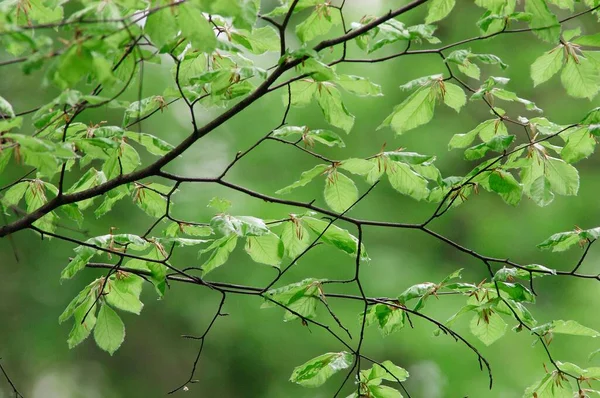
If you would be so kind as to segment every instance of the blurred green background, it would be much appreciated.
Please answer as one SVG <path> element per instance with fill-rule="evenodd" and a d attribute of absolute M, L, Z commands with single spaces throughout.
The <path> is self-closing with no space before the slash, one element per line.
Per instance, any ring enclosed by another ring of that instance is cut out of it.
<path fill-rule="evenodd" d="M 161 301 L 148 284 L 143 293 L 145 307 L 140 316 L 122 314 L 128 331 L 124 345 L 111 357 L 97 348 L 91 338 L 71 351 L 65 343 L 71 324 L 58 325 L 57 318 L 72 297 L 86 284 L 103 273 L 88 269 L 72 280 L 59 284 L 59 272 L 67 263 L 74 245 L 54 239 L 42 241 L 29 230 L 11 236 L 20 260 L 16 262 L 10 240 L 0 239 L 0 358 L 25 397 L 160 397 L 187 379 L 199 343 L 179 337 L 183 334 L 201 334 L 216 311 L 220 295 L 205 288 L 189 285 L 173 285 Z M 336 375 L 320 389 L 306 389 L 287 381 L 294 367 L 321 353 L 343 350 L 342 346 L 323 330 L 296 322 L 282 323 L 282 309 L 260 309 L 260 298 L 229 295 L 223 311 L 231 315 L 219 318 L 206 341 L 196 376 L 200 382 L 177 394 L 198 397 L 330 397 L 342 381 L 343 374 Z M 433 337 L 434 326 L 413 317 L 414 329 L 408 327 L 384 339 L 375 328 L 367 329 L 364 354 L 381 361 L 388 359 L 411 372 L 406 386 L 413 397 L 520 397 L 525 388 L 543 376 L 547 356 L 528 334 L 511 332 L 488 348 L 470 334 L 466 316 L 454 328 L 472 342 L 491 363 L 495 388 L 489 392 L 486 373 L 479 371 L 476 355 L 447 336 Z M 481 192 L 431 225 L 434 230 L 484 254 L 568 270 L 581 254 L 577 249 L 563 254 L 540 253 L 535 246 L 554 232 L 597 226 L 600 215 L 598 157 L 579 162 L 581 185 L 578 197 L 557 197 L 551 205 L 541 209 L 525 198 L 518 207 L 509 207 L 497 195 Z M 369 77 L 383 87 L 384 97 L 362 98 L 344 95 L 346 105 L 357 120 L 344 149 L 315 148 L 329 158 L 367 157 L 378 152 L 384 142 L 389 150 L 399 148 L 439 157 L 436 163 L 444 176 L 463 175 L 477 164 L 462 160 L 462 152 L 446 150 L 451 135 L 466 132 L 489 117 L 489 109 L 481 102 L 470 102 L 460 114 L 440 105 L 432 122 L 397 138 L 390 129 L 376 130 L 377 126 L 406 95 L 398 86 L 414 78 L 446 71 L 437 55 L 402 57 L 385 63 L 338 65 L 338 71 Z M 465 281 L 477 283 L 488 275 L 482 264 L 421 232 L 366 227 L 364 240 L 372 261 L 362 269 L 361 277 L 368 296 L 396 296 L 412 284 L 437 280 L 462 267 Z M 508 89 L 537 103 L 555 123 L 574 123 L 599 102 L 568 98 L 557 77 L 534 90 L 528 71 L 532 62 L 551 47 L 530 33 L 506 35 L 460 47 L 499 55 L 511 68 L 483 68 L 483 76 L 509 76 Z M 215 176 L 234 158 L 236 152 L 247 148 L 280 122 L 283 110 L 280 92 L 268 95 L 194 145 L 167 169 L 184 175 Z M 293 147 L 266 141 L 233 169 L 227 179 L 269 195 L 296 180 L 300 173 L 316 164 L 314 159 Z M 537 282 L 538 303 L 530 309 L 541 324 L 554 319 L 575 319 L 592 328 L 600 328 L 596 302 L 600 291 L 597 282 L 548 276 Z M 174 215 L 182 219 L 207 222 L 215 212 L 205 206 L 214 195 L 233 201 L 232 214 L 278 219 L 303 210 L 269 204 L 214 185 L 184 185 L 175 198 Z M 433 212 L 434 206 L 402 197 L 384 181 L 349 214 L 354 217 L 403 222 L 420 222 Z M 280 286 L 309 277 L 337 279 L 351 277 L 354 269 L 352 258 L 321 245 L 308 253 L 280 282 Z M 20 112 L 47 102 L 58 94 L 54 88 L 40 85 L 42 73 L 24 77 L 17 65 L 1 69 L 0 92 Z M 90 236 L 105 234 L 114 226 L 121 233 L 141 234 L 153 221 L 128 200 L 121 201 L 111 213 L 97 221 L 89 211 L 86 226 Z M 228 262 L 210 275 L 211 279 L 263 287 L 275 275 L 273 269 L 250 262 L 240 245 Z M 142 124 L 142 130 L 176 144 L 190 132 L 190 119 L 184 104 L 177 103 Z M 479 34 L 475 23 L 484 10 L 462 1 L 436 32 L 444 44 Z M 587 354 L 600 347 L 593 339 L 560 336 L 549 345 L 555 358 L 588 366 Z M 172 83 L 168 59 L 162 65 L 146 64 L 144 72 L 144 96 L 159 94 Z M 346 19 L 354 22 L 365 14 L 379 15 L 402 4 L 396 1 L 355 0 L 346 2 Z M 331 299 L 330 305 L 357 338 L 362 303 Z M 465 298 L 445 296 L 430 301 L 425 313 L 443 322 L 464 304 Z M 329 129 L 316 105 L 290 111 L 289 124 Z M 110 108 L 84 112 L 77 121 L 120 125 L 122 115 Z M 323 208 L 322 182 L 314 182 L 290 195 L 294 200 L 315 200 Z M 585 34 L 597 33 L 598 25 L 591 15 L 566 23 L 568 29 L 579 25 Z M 195 250 L 181 250 L 173 262 L 177 267 L 199 266 Z M 0 187 L 22 175 L 26 168 L 12 165 L 0 177 Z M 581 271 L 597 274 L 598 248 L 593 248 Z M 425 9 L 419 9 L 400 18 L 408 25 L 422 23 Z M 197 109 L 197 117 L 204 123 L 219 113 L 220 109 Z M 328 291 L 357 293 L 355 286 L 332 286 Z M 506 108 L 511 116 L 532 115 L 518 106 Z M 7 384 L 0 378 L 0 397 L 11 396 Z M 266 67 L 276 62 L 275 54 L 259 61 Z M 401 51 L 400 43 L 375 55 Z M 124 96 L 134 101 L 138 87 L 134 87 Z M 364 57 L 353 44 L 349 47 L 353 57 Z M 362 193 L 369 186 L 355 178 Z M 522 130 L 508 128 L 522 140 Z M 322 309 L 319 320 L 331 321 Z M 302 13 L 292 20 L 292 25 L 306 16 Z M 83 240 L 78 232 L 62 231 Z M 297 45 L 290 30 L 289 45 Z M 338 224 L 356 234 L 351 225 Z"/>

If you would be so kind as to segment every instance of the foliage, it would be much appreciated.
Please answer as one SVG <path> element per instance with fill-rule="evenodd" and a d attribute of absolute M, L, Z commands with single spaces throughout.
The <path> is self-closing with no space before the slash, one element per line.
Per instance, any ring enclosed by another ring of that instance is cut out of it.
<path fill-rule="evenodd" d="M 353 380 L 349 397 L 403 397 L 409 372 L 385 358 L 369 359 L 364 351 L 365 329 L 373 324 L 384 337 L 400 332 L 417 317 L 434 326 L 436 335 L 449 335 L 474 353 L 493 381 L 490 364 L 473 339 L 488 347 L 509 333 L 526 331 L 547 354 L 552 367 L 530 379 L 539 381 L 524 389 L 526 397 L 586 396 L 596 392 L 599 370 L 555 360 L 548 346 L 555 336 L 598 337 L 600 333 L 573 320 L 554 320 L 540 325 L 531 311 L 537 301 L 533 282 L 538 277 L 599 279 L 579 270 L 600 229 L 578 229 L 549 236 L 538 248 L 563 251 L 580 245 L 584 252 L 573 268 L 562 270 L 483 255 L 430 229 L 430 224 L 484 190 L 515 207 L 525 198 L 544 208 L 558 196 L 577 196 L 581 178 L 574 164 L 592 156 L 600 130 L 600 108 L 587 109 L 565 124 L 553 121 L 533 102 L 508 89 L 509 79 L 501 75 L 510 63 L 493 54 L 473 52 L 466 44 L 497 36 L 532 33 L 528 40 L 542 40 L 548 47 L 529 67 L 533 86 L 545 84 L 558 74 L 567 96 L 592 100 L 600 91 L 599 34 L 582 34 L 581 26 L 567 31 L 563 24 L 588 14 L 598 17 L 598 1 L 570 1 L 527 0 L 521 5 L 512 0 L 476 0 L 484 13 L 476 23 L 481 35 L 449 44 L 434 35 L 438 23 L 459 10 L 455 0 L 416 0 L 379 17 L 370 15 L 348 22 L 343 3 L 317 0 L 286 0 L 273 9 L 257 0 L 194 0 L 177 2 L 133 0 L 106 2 L 84 1 L 76 7 L 52 0 L 0 4 L 0 43 L 11 58 L 0 65 L 21 64 L 23 74 L 43 73 L 44 80 L 61 94 L 31 111 L 15 111 L 10 94 L 0 96 L 0 171 L 28 168 L 27 174 L 0 189 L 0 205 L 8 220 L 0 229 L 0 238 L 27 229 L 38 235 L 77 244 L 74 255 L 62 271 L 61 280 L 71 279 L 94 267 L 106 270 L 106 274 L 86 285 L 67 306 L 58 321 L 74 320 L 67 342 L 71 349 L 92 335 L 98 347 L 112 355 L 125 343 L 124 312 L 141 315 L 143 285 L 151 284 L 159 298 L 169 299 L 167 287 L 177 281 L 211 289 L 223 297 L 211 322 L 199 339 L 204 343 L 230 295 L 261 296 L 264 308 L 280 308 L 285 321 L 325 329 L 343 349 L 319 355 L 292 369 L 290 380 L 304 387 L 319 387 L 341 372 L 346 374 L 336 396 Z M 408 81 L 399 87 L 406 93 L 385 119 L 372 122 L 380 129 L 390 128 L 397 136 L 412 134 L 435 118 L 476 107 L 485 107 L 490 115 L 449 139 L 448 150 L 460 150 L 471 170 L 460 177 L 438 167 L 435 156 L 397 148 L 361 156 L 348 153 L 344 138 L 357 132 L 357 121 L 347 104 L 355 98 L 380 97 L 386 90 L 365 76 L 347 73 L 341 64 L 372 63 L 425 53 L 440 56 L 437 73 Z M 371 261 L 362 234 L 364 226 L 418 230 L 471 256 L 481 264 L 485 280 L 463 283 L 460 269 L 439 282 L 424 282 L 408 287 L 395 297 L 365 296 L 360 278 Z M 272 91 L 281 91 L 282 122 L 240 153 L 215 177 L 185 176 L 164 171 L 173 161 L 190 153 L 191 146 Z M 237 163 L 266 140 L 286 144 L 313 157 L 317 164 L 307 170 L 295 170 L 297 181 L 278 181 L 280 189 L 268 195 L 234 183 L 227 176 Z M 211 219 L 179 219 L 174 216 L 181 187 L 191 184 L 216 184 L 232 191 L 302 211 L 272 219 L 233 213 L 231 200 L 215 197 L 209 203 Z M 436 208 L 429 217 L 417 223 L 365 220 L 350 215 L 377 185 L 388 185 L 399 195 Z M 78 241 L 62 229 L 71 222 L 81 228 L 94 222 L 127 200 L 152 220 L 145 232 L 109 233 Z M 343 254 L 353 263 L 353 277 L 344 281 L 307 276 L 298 282 L 284 283 L 284 276 L 309 250 Z M 229 260 L 242 247 L 247 262 L 269 267 L 277 275 L 262 287 L 210 280 L 220 267 L 245 269 Z M 176 102 L 185 106 L 192 124 L 187 138 L 179 140 L 142 131 L 142 121 L 167 110 Z M 351 345 L 328 321 L 351 337 L 350 330 L 329 304 L 336 299 L 359 300 L 365 307 L 358 315 L 360 335 Z M 169 65 L 172 76 L 167 87 L 146 97 L 142 88 L 144 64 Z M 463 306 L 446 321 L 436 320 L 424 310 L 444 295 L 460 296 Z M 317 106 L 329 128 L 288 124 L 288 115 L 305 106 Z M 85 111 L 102 107 L 117 109 L 122 115 L 121 123 L 83 122 Z M 290 199 L 284 195 L 299 194 L 309 185 L 320 185 L 325 207 Z M 177 263 L 176 253 L 193 249 L 199 258 L 193 267 Z M 361 295 L 335 293 L 334 285 L 357 285 Z M 452 327 L 464 317 L 473 338 L 459 335 Z M 413 9 L 423 9 L 419 24 L 409 24 L 403 16 Z M 121 99 L 124 93 L 134 89 L 137 79 L 139 96 L 134 102 Z M 189 378 L 176 390 L 187 390 L 194 381 L 195 363 Z M 321 152 L 333 148 L 344 157 L 333 160 Z M 297 44 L 288 38 L 294 18 Z M 218 115 L 210 120 L 198 117 L 199 111 Z M 376 52 L 392 51 L 374 58 Z"/>

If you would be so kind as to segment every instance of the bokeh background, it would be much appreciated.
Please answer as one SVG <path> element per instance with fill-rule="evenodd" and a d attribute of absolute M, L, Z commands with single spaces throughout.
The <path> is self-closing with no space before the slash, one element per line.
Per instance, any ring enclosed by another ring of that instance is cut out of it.
<path fill-rule="evenodd" d="M 102 272 L 89 269 L 61 285 L 58 276 L 75 246 L 58 240 L 41 240 L 29 230 L 11 236 L 20 259 L 17 263 L 9 239 L 0 239 L 0 356 L 3 364 L 25 397 L 121 398 L 162 396 L 187 378 L 199 344 L 179 337 L 183 334 L 201 334 L 216 310 L 220 296 L 211 290 L 189 285 L 174 285 L 160 301 L 149 284 L 144 290 L 142 315 L 122 314 L 127 332 L 125 343 L 112 357 L 98 349 L 91 338 L 71 351 L 65 343 L 71 324 L 58 325 L 57 317 L 74 295 Z M 196 376 L 199 381 L 180 395 L 200 397 L 330 397 L 344 377 L 338 374 L 318 390 L 306 389 L 287 381 L 294 367 L 322 353 L 344 349 L 325 331 L 296 322 L 282 323 L 282 309 L 261 309 L 259 298 L 229 295 L 224 309 L 230 316 L 220 318 L 207 339 Z M 413 397 L 520 397 L 525 388 L 543 376 L 547 356 L 528 334 L 511 332 L 488 348 L 468 333 L 468 316 L 454 326 L 491 361 L 495 388 L 489 392 L 486 373 L 480 371 L 474 354 L 448 336 L 433 337 L 434 326 L 413 318 L 414 325 L 383 339 L 375 328 L 367 329 L 364 353 L 379 360 L 389 359 L 412 373 L 406 385 Z M 525 198 L 518 207 L 509 207 L 497 195 L 481 192 L 431 225 L 434 230 L 484 254 L 569 270 L 581 253 L 578 249 L 562 254 L 541 253 L 535 246 L 553 233 L 577 227 L 597 227 L 600 214 L 597 156 L 578 163 L 582 183 L 578 197 L 557 197 L 551 205 L 541 209 Z M 489 109 L 481 102 L 470 102 L 460 114 L 439 105 L 433 122 L 397 138 L 390 129 L 376 130 L 377 126 L 406 95 L 398 86 L 414 78 L 446 71 L 437 55 L 402 57 L 385 63 L 338 65 L 338 71 L 366 76 L 383 87 L 384 97 L 362 98 L 344 95 L 345 103 L 357 120 L 344 149 L 316 148 L 330 158 L 366 157 L 377 153 L 383 145 L 437 156 L 437 165 L 445 176 L 466 174 L 476 163 L 464 161 L 460 150 L 448 152 L 447 144 L 452 135 L 466 132 L 489 117 Z M 488 275 L 482 264 L 421 232 L 366 227 L 364 240 L 372 261 L 360 274 L 368 296 L 396 296 L 412 284 L 439 280 L 459 268 L 464 268 L 464 280 L 477 283 Z M 483 67 L 483 74 L 510 77 L 509 89 L 536 103 L 553 122 L 574 123 L 600 102 L 568 98 L 557 77 L 534 90 L 528 71 L 534 59 L 552 47 L 527 33 L 501 36 L 461 47 L 500 56 L 511 68 Z M 268 95 L 194 145 L 185 155 L 169 166 L 169 170 L 185 175 L 214 176 L 235 156 L 279 123 L 283 110 L 280 92 Z M 267 141 L 230 171 L 229 180 L 270 195 L 316 164 L 314 159 L 290 146 Z M 538 302 L 531 310 L 540 323 L 556 319 L 573 319 L 600 330 L 597 308 L 600 291 L 597 281 L 546 277 L 537 283 Z M 184 185 L 175 198 L 174 215 L 185 220 L 208 221 L 214 213 L 206 204 L 214 195 L 233 201 L 232 213 L 274 219 L 302 210 L 270 204 L 213 185 Z M 353 217 L 402 222 L 420 222 L 430 215 L 435 207 L 400 196 L 385 181 L 350 213 Z M 1 69 L 0 94 L 12 102 L 17 112 L 46 103 L 58 94 L 55 88 L 41 84 L 43 72 L 23 77 L 18 65 Z M 337 279 L 352 277 L 353 259 L 321 245 L 312 251 L 281 280 L 282 285 L 310 277 Z M 122 233 L 142 233 L 153 221 L 125 199 L 110 213 L 97 221 L 91 212 L 85 216 L 88 235 L 106 234 L 112 226 Z M 228 262 L 209 276 L 215 280 L 261 286 L 274 277 L 274 270 L 250 262 L 240 245 Z M 190 118 L 183 104 L 177 103 L 142 124 L 142 130 L 176 144 L 190 132 Z M 445 44 L 479 34 L 475 22 L 484 11 L 469 2 L 460 2 L 450 17 L 439 24 L 437 35 Z M 549 345 L 556 359 L 591 367 L 586 355 L 600 346 L 595 339 L 560 336 Z M 168 59 L 161 65 L 145 65 L 143 95 L 159 94 L 172 83 Z M 346 5 L 347 21 L 355 21 L 365 14 L 377 15 L 403 4 L 397 1 L 348 0 Z M 465 298 L 445 296 L 430 301 L 425 313 L 444 321 L 464 304 Z M 290 111 L 289 124 L 329 129 L 316 105 Z M 331 300 L 330 305 L 356 336 L 361 303 Z M 120 124 L 122 115 L 110 108 L 84 112 L 79 122 Z M 324 207 L 321 182 L 314 182 L 292 194 L 295 200 L 311 200 Z M 599 26 L 591 15 L 569 22 L 566 27 L 580 26 L 585 34 L 597 33 Z M 173 263 L 179 267 L 201 265 L 194 250 L 182 250 Z M 581 272 L 598 273 L 599 248 L 593 248 Z M 20 176 L 26 168 L 10 166 L 0 177 L 0 187 Z M 422 23 L 426 10 L 418 9 L 400 18 L 408 25 Z M 205 122 L 219 113 L 220 109 L 197 110 L 197 117 Z M 505 106 L 511 116 L 532 115 L 520 107 Z M 0 397 L 11 396 L 7 384 L 0 377 Z M 402 50 L 398 43 L 375 55 L 384 55 Z M 330 291 L 358 293 L 354 287 L 332 287 Z M 264 67 L 276 62 L 276 55 L 260 58 Z M 137 87 L 124 94 L 130 101 L 136 99 Z M 292 26 L 307 15 L 303 13 L 292 19 Z M 363 56 L 352 43 L 351 55 Z M 299 45 L 290 31 L 289 45 Z M 369 186 L 356 179 L 362 193 Z M 75 237 L 84 238 L 79 232 L 63 231 Z M 320 310 L 320 320 L 331 320 Z M 266 1 L 264 10 L 276 4 Z M 523 134 L 509 126 L 511 133 Z"/>

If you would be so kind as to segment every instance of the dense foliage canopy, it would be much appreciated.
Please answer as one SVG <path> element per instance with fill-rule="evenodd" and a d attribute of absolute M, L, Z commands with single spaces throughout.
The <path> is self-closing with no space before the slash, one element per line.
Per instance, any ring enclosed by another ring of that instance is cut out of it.
<path fill-rule="evenodd" d="M 575 165 L 593 155 L 600 130 L 600 110 L 586 102 L 567 122 L 553 119 L 505 77 L 511 60 L 469 46 L 519 35 L 521 43 L 540 41 L 547 50 L 537 53 L 526 71 L 534 88 L 559 79 L 563 94 L 552 100 L 560 103 L 595 98 L 600 90 L 600 0 L 475 0 L 481 16 L 478 20 L 458 19 L 478 29 L 477 35 L 450 41 L 454 24 L 437 34 L 437 26 L 469 5 L 450 0 L 414 0 L 373 16 L 367 2 L 308 0 L 267 1 L 251 0 L 80 0 L 8 0 L 0 3 L 1 68 L 12 68 L 3 78 L 19 73 L 34 76 L 41 87 L 57 94 L 50 102 L 36 102 L 34 109 L 17 109 L 13 92 L 0 92 L 0 172 L 12 179 L 0 188 L 0 205 L 4 214 L 0 235 L 7 242 L 20 231 L 49 240 L 40 249 L 50 251 L 55 241 L 67 241 L 74 249 L 59 277 L 66 283 L 78 284 L 78 291 L 59 317 L 59 322 L 73 322 L 66 343 L 73 349 L 89 338 L 112 356 L 125 343 L 124 313 L 142 314 L 144 285 L 166 302 L 176 285 L 191 284 L 220 296 L 201 334 L 184 337 L 198 342 L 191 371 L 171 392 L 203 390 L 195 384 L 206 340 L 221 338 L 211 331 L 221 320 L 231 296 L 252 299 L 256 307 L 279 309 L 285 321 L 307 330 L 321 330 L 331 338 L 329 351 L 289 366 L 290 381 L 304 387 L 326 387 L 335 374 L 339 383 L 329 390 L 336 396 L 385 398 L 410 397 L 408 364 L 372 356 L 366 348 L 367 327 L 377 328 L 384 338 L 415 326 L 455 340 L 478 362 L 493 390 L 493 359 L 486 356 L 486 347 L 513 333 L 527 334 L 546 355 L 545 371 L 526 375 L 525 397 L 585 397 L 600 393 L 600 368 L 554 358 L 550 342 L 563 336 L 598 337 L 600 333 L 579 319 L 536 320 L 534 309 L 540 277 L 597 284 L 600 274 L 581 272 L 583 262 L 600 233 L 593 225 L 553 234 L 537 246 L 544 251 L 582 250 L 575 263 L 558 268 L 512 260 L 510 235 L 504 240 L 507 252 L 495 257 L 475 250 L 435 230 L 434 224 L 480 195 L 497 195 L 495 206 L 521 206 L 526 200 L 540 207 L 552 206 L 558 196 L 577 196 L 581 177 Z M 365 243 L 367 231 L 405 229 L 424 234 L 476 261 L 467 280 L 459 267 L 444 278 L 404 286 L 392 297 L 363 286 L 378 258 Z M 369 130 L 356 131 L 357 119 L 347 102 L 382 96 L 389 91 L 359 67 L 412 57 L 436 57 L 437 72 L 411 79 L 399 68 L 392 70 L 404 93 L 386 118 L 366 120 Z M 253 126 L 234 133 L 248 135 L 248 145 L 227 162 L 204 174 L 208 160 L 192 156 L 198 146 L 212 146 L 209 134 L 244 112 L 257 127 L 275 114 L 280 121 L 256 137 Z M 267 175 L 255 176 L 251 171 L 261 159 L 239 165 L 269 142 L 298 151 L 315 161 L 307 170 L 284 160 Z M 395 134 L 389 141 L 420 133 L 425 152 L 378 143 L 381 150 L 369 153 L 357 145 L 346 145 L 348 135 L 362 135 L 371 143 L 382 128 Z M 457 134 L 428 136 L 423 129 L 436 118 L 452 119 L 456 113 L 469 108 L 485 108 L 485 115 Z M 428 214 L 415 222 L 396 219 L 403 202 L 384 203 L 376 194 L 388 184 L 399 198 L 406 197 L 426 207 Z M 78 238 L 127 202 L 148 216 L 145 226 L 124 219 L 112 219 L 108 232 Z M 306 258 L 317 249 L 323 259 L 348 260 L 346 278 L 311 273 Z M 167 131 L 149 133 L 153 118 L 178 109 L 189 130 L 181 139 Z M 469 170 L 459 176 L 439 165 L 434 138 L 462 156 Z M 266 217 L 251 211 L 240 216 L 233 210 L 242 194 L 277 207 Z M 462 307 L 441 319 L 429 312 L 434 300 L 460 297 Z M 188 185 L 225 188 L 209 201 L 197 200 L 183 189 Z M 323 122 L 289 122 L 304 106 L 321 110 Z M 387 210 L 386 219 L 358 218 L 355 210 L 364 203 Z M 335 301 L 360 303 L 361 309 L 348 317 L 335 311 Z M 147 67 L 170 70 L 166 85 L 148 80 Z M 177 216 L 178 198 L 209 209 Z M 253 284 L 254 263 L 273 268 L 260 285 Z M 269 180 L 275 188 L 271 192 L 252 188 L 254 178 Z M 217 269 L 234 268 L 236 279 L 216 278 Z M 272 95 L 281 98 L 260 111 L 253 105 Z M 318 185 L 319 197 L 301 200 L 302 191 Z M 188 161 L 187 173 L 178 174 L 172 164 Z M 466 317 L 470 336 L 454 329 Z M 361 13 L 362 18 L 348 19 L 348 6 Z M 244 175 L 239 184 L 229 177 L 239 168 Z M 180 257 L 193 250 L 196 260 Z M 107 121 L 94 110 L 108 111 Z M 5 374 L 16 396 L 19 390 Z"/>

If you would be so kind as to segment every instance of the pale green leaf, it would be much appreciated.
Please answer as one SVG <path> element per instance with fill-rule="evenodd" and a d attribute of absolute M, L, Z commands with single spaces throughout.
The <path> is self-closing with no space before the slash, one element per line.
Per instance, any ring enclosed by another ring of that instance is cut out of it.
<path fill-rule="evenodd" d="M 495 312 L 488 312 L 485 316 L 483 312 L 478 312 L 472 319 L 470 323 L 470 328 L 471 332 L 485 344 L 489 346 L 504 335 L 506 330 L 507 325 L 500 315 Z"/>
<path fill-rule="evenodd" d="M 341 213 L 345 211 L 357 201 L 358 197 L 358 190 L 352 180 L 343 174 L 336 171 L 334 171 L 327 177 L 325 185 L 324 194 L 325 201 L 332 210 Z"/>
<path fill-rule="evenodd" d="M 438 21 L 446 17 L 451 12 L 455 5 L 455 0 L 434 0 L 429 2 L 428 7 L 428 13 L 424 23 L 429 24 Z"/>
<path fill-rule="evenodd" d="M 412 94 L 404 101 L 400 105 L 396 106 L 392 113 L 385 119 L 380 127 L 387 126 L 391 126 L 397 134 L 401 134 L 409 130 L 413 129 L 429 122 L 433 117 L 435 105 L 435 97 L 432 95 L 429 87 L 423 87 Z"/>
<path fill-rule="evenodd" d="M 531 76 L 534 83 L 534 87 L 548 80 L 558 72 L 563 67 L 564 59 L 564 51 L 561 45 L 537 58 L 531 66 Z"/>
<path fill-rule="evenodd" d="M 121 319 L 115 311 L 107 305 L 103 304 L 100 309 L 94 331 L 94 338 L 98 346 L 102 349 L 106 351 L 111 355 L 120 347 L 124 340 L 125 336 L 125 328 Z"/>
<path fill-rule="evenodd" d="M 290 378 L 292 382 L 299 384 L 305 387 L 318 387 L 323 384 L 333 375 L 338 372 L 351 366 L 353 361 L 353 355 L 347 352 L 341 352 L 337 353 L 329 353 L 321 355 L 295 368 Z"/>
<path fill-rule="evenodd" d="M 273 233 L 269 233 L 261 236 L 249 236 L 246 241 L 245 250 L 255 262 L 270 265 L 278 268 L 281 263 L 284 251 L 284 247 L 282 242 L 278 236 Z"/>

